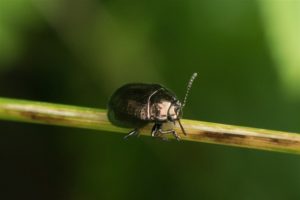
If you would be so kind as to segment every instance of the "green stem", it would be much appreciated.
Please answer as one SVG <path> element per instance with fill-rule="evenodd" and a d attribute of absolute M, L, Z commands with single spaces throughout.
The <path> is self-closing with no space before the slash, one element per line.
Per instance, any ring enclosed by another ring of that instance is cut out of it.
<path fill-rule="evenodd" d="M 182 140 L 186 140 L 198 142 L 202 142 L 226 145 L 243 147 L 246 148 L 259 149 L 282 152 L 300 154 L 300 134 L 262 129 L 251 128 L 229 125 L 191 120 L 183 120 L 181 121 L 187 133 L 187 137 L 183 135 L 178 124 L 174 127 L 178 134 L 181 136 Z M 106 110 L 65 105 L 22 100 L 18 100 L 5 98 L 0 98 L 0 119 L 6 120 L 55 125 L 92 129 L 113 132 L 128 133 L 130 129 L 121 128 L 113 125 L 108 121 L 106 114 Z M 149 125 L 141 130 L 141 135 L 150 135 L 151 125 Z"/>

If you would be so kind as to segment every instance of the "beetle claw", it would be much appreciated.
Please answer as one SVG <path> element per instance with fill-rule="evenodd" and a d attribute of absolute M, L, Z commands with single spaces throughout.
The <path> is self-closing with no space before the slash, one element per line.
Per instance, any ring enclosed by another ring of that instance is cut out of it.
<path fill-rule="evenodd" d="M 180 137 L 176 132 L 176 131 L 173 130 L 173 133 L 172 133 L 174 137 L 175 137 L 177 141 L 180 141 L 181 138 Z"/>

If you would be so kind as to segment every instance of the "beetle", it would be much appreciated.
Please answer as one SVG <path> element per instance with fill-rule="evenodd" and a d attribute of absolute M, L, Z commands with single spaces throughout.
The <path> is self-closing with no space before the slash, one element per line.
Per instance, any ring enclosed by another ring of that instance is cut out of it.
<path fill-rule="evenodd" d="M 162 124 L 169 122 L 178 122 L 184 135 L 187 135 L 180 121 L 182 115 L 182 111 L 185 105 L 189 91 L 193 82 L 197 75 L 195 72 L 190 79 L 187 88 L 186 94 L 182 104 L 178 99 L 175 94 L 165 87 L 159 84 L 133 83 L 125 84 L 114 92 L 108 103 L 108 118 L 113 125 L 129 128 L 135 128 L 124 137 L 125 139 L 134 135 L 139 136 L 139 129 L 140 129 L 149 123 L 154 123 L 151 133 L 151 137 L 163 137 L 163 135 L 170 133 L 178 140 L 181 139 L 174 129 L 166 130 L 162 130 Z"/>

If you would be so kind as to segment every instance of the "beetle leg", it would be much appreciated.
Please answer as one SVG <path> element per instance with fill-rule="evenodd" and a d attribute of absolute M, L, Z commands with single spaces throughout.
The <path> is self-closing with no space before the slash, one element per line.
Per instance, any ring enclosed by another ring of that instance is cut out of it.
<path fill-rule="evenodd" d="M 177 134 L 175 130 L 162 130 L 162 124 L 156 123 L 155 123 L 152 129 L 151 134 L 152 137 L 159 137 L 163 139 L 164 140 L 168 140 L 168 138 L 164 137 L 163 136 L 163 135 L 171 133 L 176 139 L 177 140 L 179 141 L 180 139 L 179 135 Z"/>
<path fill-rule="evenodd" d="M 172 133 L 173 135 L 176 139 L 178 141 L 180 141 L 180 137 L 174 129 Z"/>
<path fill-rule="evenodd" d="M 172 133 L 172 135 L 177 139 L 175 140 L 180 141 L 180 137 L 179 136 L 176 132 L 175 130 L 168 130 L 164 131 L 161 129 L 159 129 L 158 132 L 162 134 L 165 134 Z"/>
<path fill-rule="evenodd" d="M 162 137 L 161 131 L 160 131 L 162 126 L 163 125 L 159 123 L 155 123 L 153 127 L 151 132 L 151 136 L 154 137 L 161 138 L 163 140 L 169 140 L 165 137 Z"/>
<path fill-rule="evenodd" d="M 139 136 L 139 132 L 138 129 L 135 129 L 131 131 L 125 136 L 124 135 L 124 139 L 127 139 L 132 136 Z"/>
<path fill-rule="evenodd" d="M 153 137 L 157 136 L 157 133 L 161 126 L 160 124 L 156 123 L 155 123 L 152 128 L 151 135 Z"/>

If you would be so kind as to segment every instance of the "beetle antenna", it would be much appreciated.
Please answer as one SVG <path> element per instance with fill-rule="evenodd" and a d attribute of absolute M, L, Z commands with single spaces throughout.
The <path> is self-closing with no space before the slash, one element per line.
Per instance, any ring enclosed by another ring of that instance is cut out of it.
<path fill-rule="evenodd" d="M 183 127 L 179 119 L 177 120 L 184 135 L 187 135 L 184 128 Z"/>
<path fill-rule="evenodd" d="M 197 76 L 198 75 L 195 71 L 195 74 L 194 72 L 190 79 L 188 83 L 186 92 L 183 103 L 182 108 L 183 109 L 186 103 L 188 95 L 189 95 L 189 92 L 192 86 L 193 82 Z M 181 125 L 180 121 L 179 124 Z"/>

